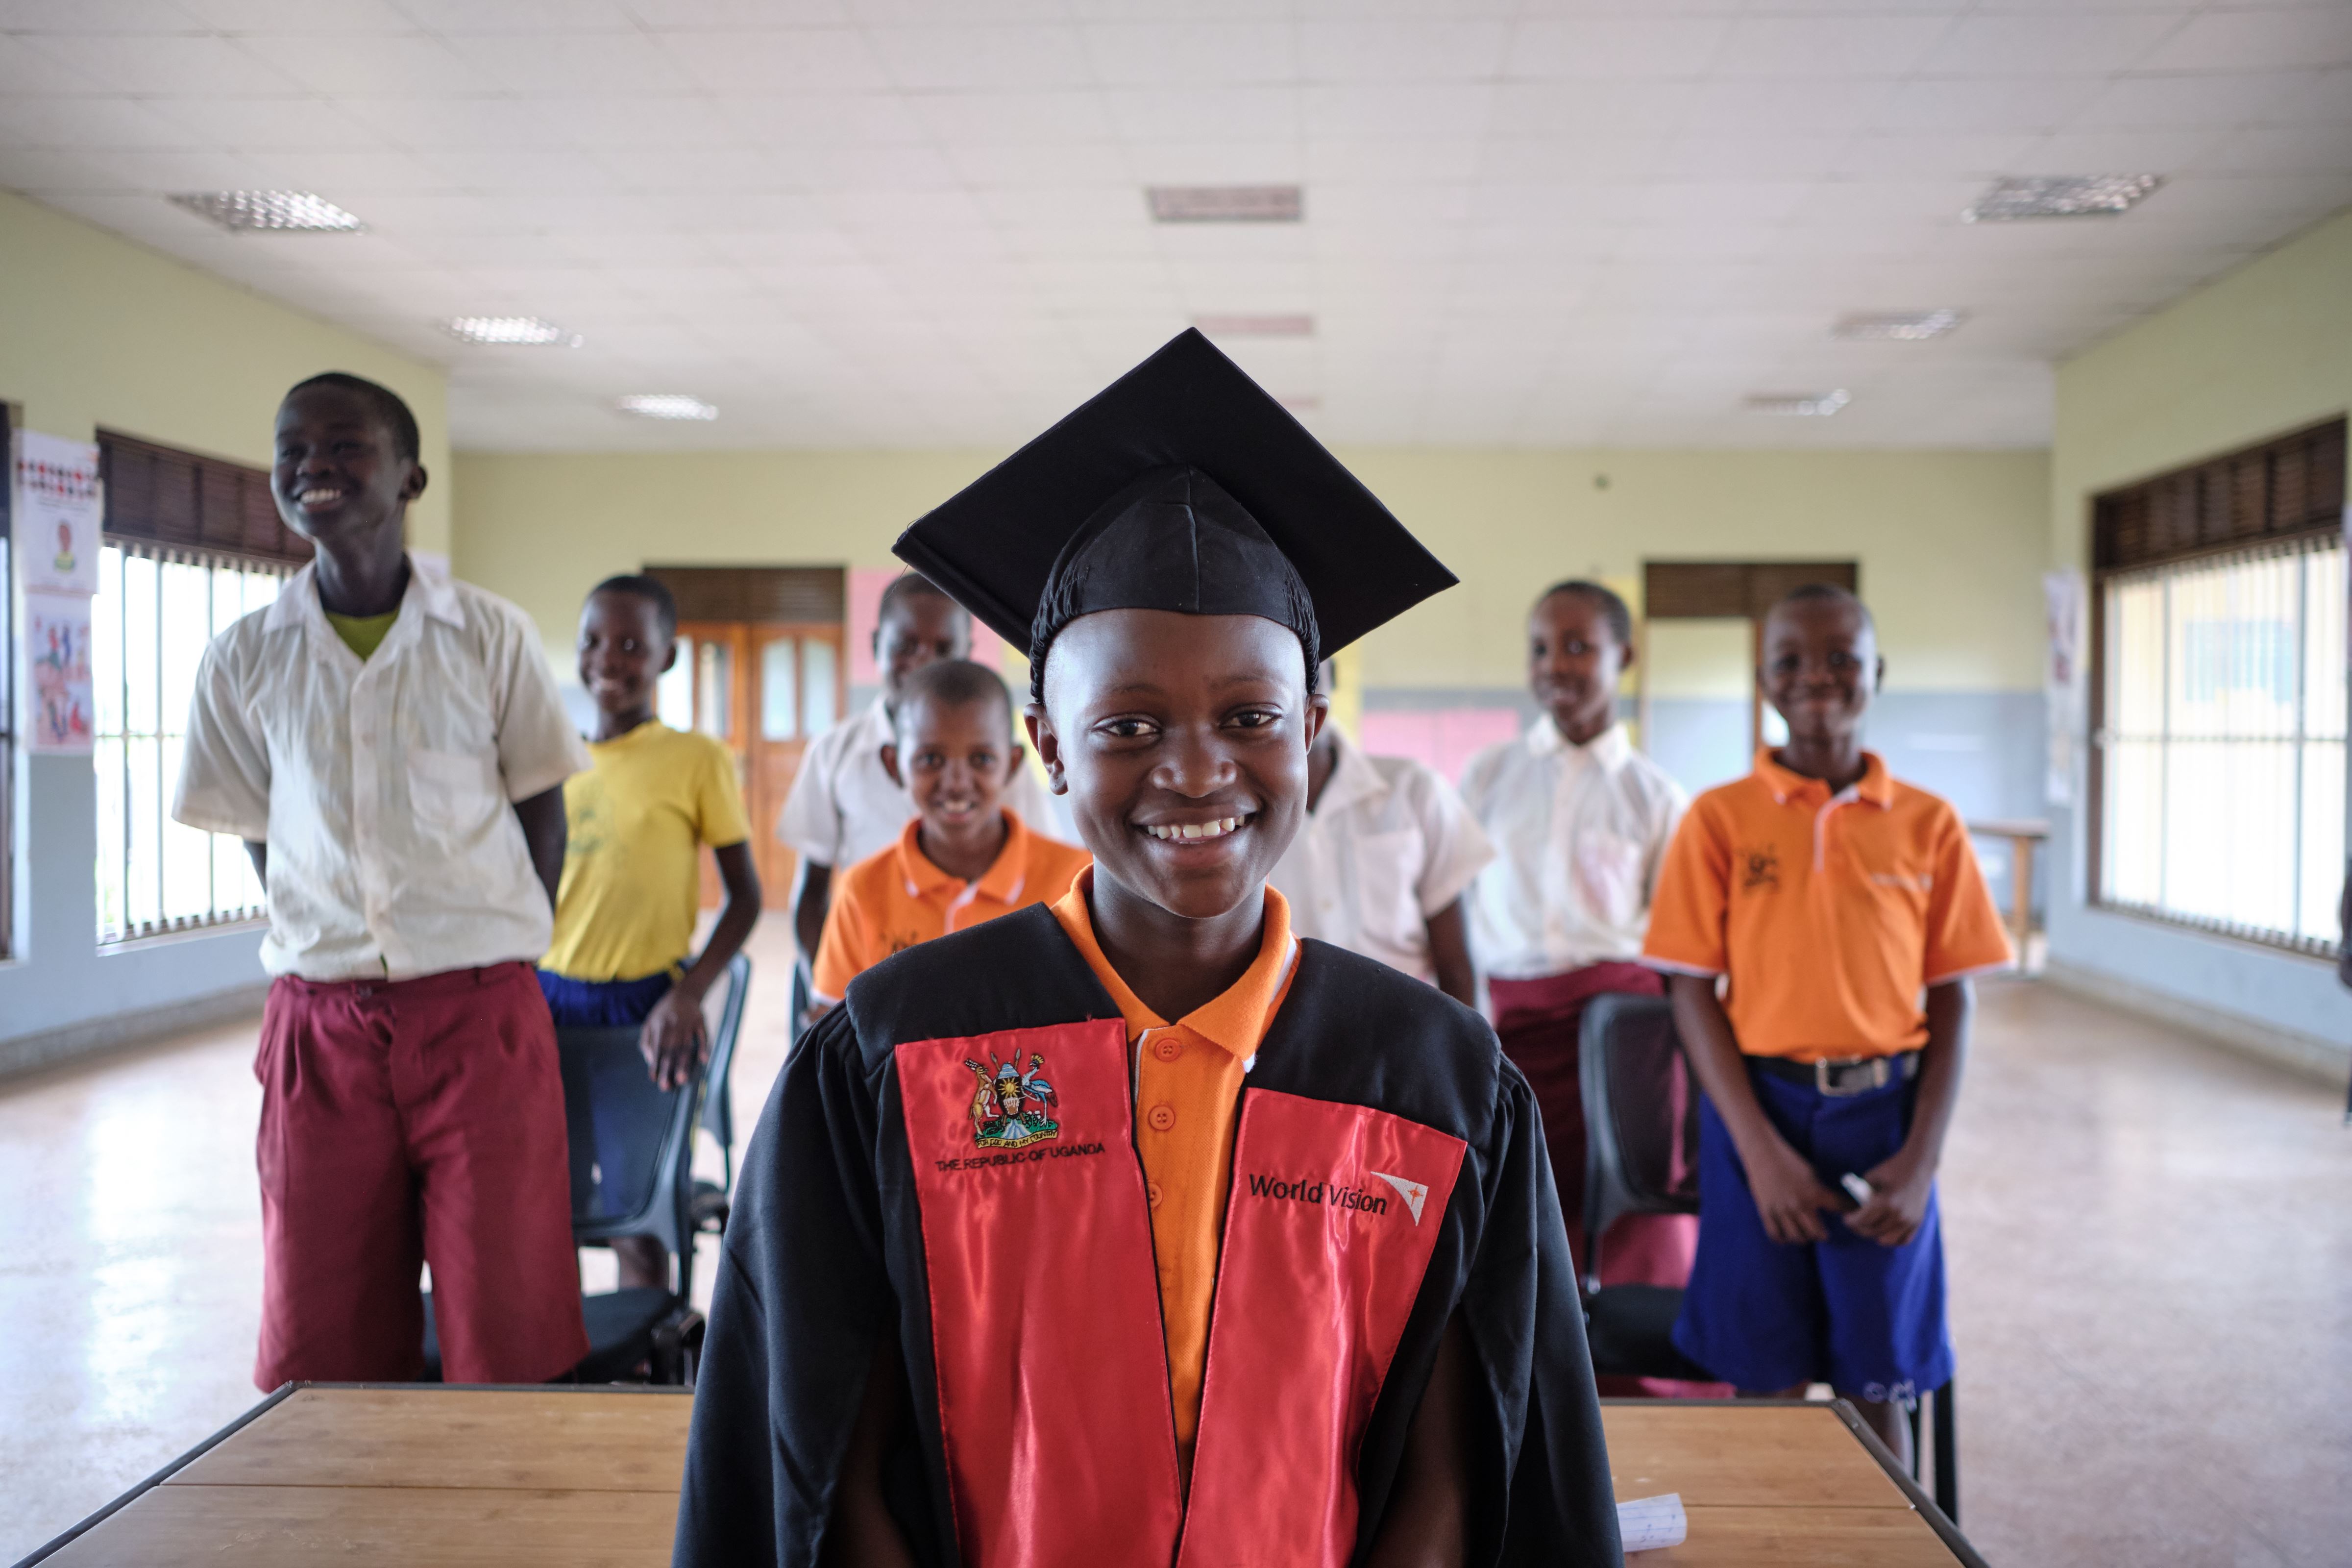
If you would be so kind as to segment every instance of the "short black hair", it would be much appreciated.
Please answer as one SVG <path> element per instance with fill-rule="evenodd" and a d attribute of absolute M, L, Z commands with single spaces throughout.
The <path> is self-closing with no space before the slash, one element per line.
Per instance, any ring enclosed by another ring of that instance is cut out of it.
<path fill-rule="evenodd" d="M 337 371 L 312 375 L 290 387 L 283 401 L 289 401 L 305 390 L 316 386 L 331 386 L 356 394 L 370 404 L 391 433 L 397 454 L 413 461 L 421 459 L 421 437 L 418 423 L 405 401 L 386 386 L 352 374 Z"/>
<path fill-rule="evenodd" d="M 1633 641 L 1633 617 L 1630 608 L 1622 597 L 1606 585 L 1590 580 L 1571 579 L 1555 583 L 1539 595 L 1536 604 L 1540 605 L 1555 595 L 1571 594 L 1588 597 L 1599 606 L 1609 625 L 1612 635 L 1622 647 L 1631 647 Z"/>
<path fill-rule="evenodd" d="M 896 577 L 885 587 L 877 606 L 877 627 L 888 619 L 893 611 L 908 597 L 928 595 L 956 603 L 950 595 L 919 573 L 909 571 Z M 955 605 L 958 610 L 968 615 L 961 605 Z"/>
<path fill-rule="evenodd" d="M 1008 737 L 1013 731 L 1013 710 L 1011 695 L 1002 678 L 984 665 L 967 659 L 940 659 L 920 666 L 905 678 L 895 706 L 895 715 L 904 716 L 916 700 L 927 700 L 945 708 L 961 708 L 986 701 L 1001 707 Z"/>
<path fill-rule="evenodd" d="M 1832 604 L 1850 606 L 1860 615 L 1864 627 L 1874 639 L 1876 635 L 1874 617 L 1865 603 L 1849 589 L 1840 585 L 1825 583 L 1812 583 L 1801 585 L 1789 591 L 1773 606 L 1774 612 L 1784 606 L 1804 604 Z"/>
<path fill-rule="evenodd" d="M 664 637 L 676 640 L 678 616 L 674 595 L 665 584 L 652 577 L 641 574 L 617 574 L 598 583 L 590 592 L 587 598 L 608 593 L 635 596 L 651 604 L 655 607 L 658 626 Z"/>

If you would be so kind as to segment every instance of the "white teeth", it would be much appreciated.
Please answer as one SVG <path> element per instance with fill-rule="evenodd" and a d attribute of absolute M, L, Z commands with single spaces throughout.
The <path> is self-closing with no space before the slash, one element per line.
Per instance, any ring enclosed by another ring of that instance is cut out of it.
<path fill-rule="evenodd" d="M 338 499 L 342 494 L 340 490 L 329 489 L 312 489 L 302 492 L 299 498 L 301 504 L 313 505 Z"/>
<path fill-rule="evenodd" d="M 1216 820 L 1209 823 L 1163 826 L 1146 826 L 1145 831 L 1150 836 L 1164 841 L 1195 841 L 1219 837 L 1235 830 L 1246 821 L 1245 817 L 1237 816 Z"/>

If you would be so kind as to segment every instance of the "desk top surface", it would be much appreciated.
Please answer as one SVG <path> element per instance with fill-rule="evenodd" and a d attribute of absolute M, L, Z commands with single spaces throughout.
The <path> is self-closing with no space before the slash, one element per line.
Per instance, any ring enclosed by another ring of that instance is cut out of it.
<path fill-rule="evenodd" d="M 320 1562 L 657 1565 L 667 1563 L 691 1400 L 669 1390 L 318 1387 L 284 1392 L 45 1560 L 62 1568 L 119 1563 L 169 1566 L 232 1559 L 261 1568 Z M 1716 1564 L 1949 1568 L 1956 1557 L 1837 1412 L 1825 1405 L 1629 1401 L 1602 1409 L 1620 1500 L 1680 1492 L 1691 1521 L 1683 1547 L 1637 1554 L 1633 1568 L 1710 1568 Z"/>

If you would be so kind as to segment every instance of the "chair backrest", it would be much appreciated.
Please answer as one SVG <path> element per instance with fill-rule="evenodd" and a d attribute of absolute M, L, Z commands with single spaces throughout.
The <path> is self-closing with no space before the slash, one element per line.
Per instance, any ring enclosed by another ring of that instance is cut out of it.
<path fill-rule="evenodd" d="M 705 998 L 704 1012 L 711 1047 L 700 1122 L 728 1154 L 730 1173 L 733 1139 L 730 1085 L 732 1061 L 741 1026 L 751 965 L 749 956 L 739 952 L 730 962 L 721 983 Z"/>
<path fill-rule="evenodd" d="M 680 1258 L 680 1295 L 690 1295 L 692 1266 L 690 1219 L 692 1133 L 709 1068 L 698 1068 L 682 1088 L 665 1091 L 653 1083 L 639 1045 L 639 1026 L 562 1026 L 557 1029 L 569 1141 L 574 1241 L 586 1242 L 635 1235 L 653 1235 Z"/>
<path fill-rule="evenodd" d="M 1580 1030 L 1580 1074 L 1587 1135 L 1585 1211 L 1588 1290 L 1598 1288 L 1601 1239 L 1615 1219 L 1635 1213 L 1696 1213 L 1696 1094 L 1675 1029 L 1671 1004 L 1664 998 L 1605 993 L 1588 1004 Z"/>

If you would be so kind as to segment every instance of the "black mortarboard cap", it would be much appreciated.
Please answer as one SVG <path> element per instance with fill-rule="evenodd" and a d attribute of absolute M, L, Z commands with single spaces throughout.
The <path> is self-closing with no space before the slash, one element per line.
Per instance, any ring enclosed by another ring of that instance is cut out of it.
<path fill-rule="evenodd" d="M 1115 608 L 1157 608 L 1193 614 L 1254 614 L 1293 627 L 1313 660 L 1327 656 L 1457 581 L 1342 464 L 1198 331 L 1188 331 L 904 531 L 894 551 L 1014 646 L 1027 647 L 1038 679 L 1051 639 L 1077 616 Z"/>

